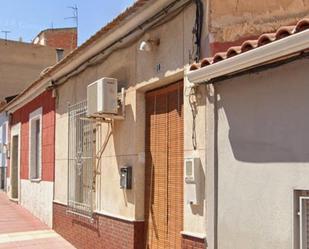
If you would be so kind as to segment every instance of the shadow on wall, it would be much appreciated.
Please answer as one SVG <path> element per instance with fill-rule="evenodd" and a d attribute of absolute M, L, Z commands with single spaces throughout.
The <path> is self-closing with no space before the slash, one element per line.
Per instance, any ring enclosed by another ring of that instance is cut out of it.
<path fill-rule="evenodd" d="M 190 205 L 192 213 L 195 215 L 203 216 L 204 215 L 204 211 L 205 191 L 205 176 L 204 167 L 202 167 L 202 163 L 200 159 L 199 160 L 199 165 L 201 165 L 201 167 L 199 167 L 199 172 L 198 172 L 200 184 L 197 184 L 197 196 L 198 204 L 196 205 Z"/>
<path fill-rule="evenodd" d="M 120 169 L 123 167 L 128 166 L 132 166 L 132 189 L 123 189 L 123 194 L 125 206 L 128 206 L 128 203 L 135 204 L 134 188 L 135 176 L 136 178 L 135 170 L 137 166 L 136 164 L 135 157 L 130 151 L 130 147 L 131 143 L 135 143 L 134 139 L 131 140 L 133 134 L 127 135 L 131 133 L 129 132 L 134 132 L 136 124 L 136 120 L 134 118 L 134 113 L 131 105 L 126 105 L 126 116 L 125 120 L 121 121 L 115 121 L 112 130 L 112 136 L 109 142 L 113 141 L 114 147 L 114 151 L 117 164 L 118 168 L 119 178 L 119 189 L 120 187 L 120 174 L 121 176 Z M 130 128 L 134 128 L 131 131 Z"/>
<path fill-rule="evenodd" d="M 308 130 L 309 124 L 309 100 L 308 96 L 309 86 L 307 81 L 308 77 L 307 69 L 309 65 L 309 60 L 300 60 L 292 64 L 288 64 L 279 68 L 235 78 L 216 84 L 218 101 L 218 138 L 222 140 L 227 135 L 235 158 L 240 161 L 261 163 L 282 162 L 309 162 L 309 134 Z M 225 134 L 226 130 L 230 133 Z"/>

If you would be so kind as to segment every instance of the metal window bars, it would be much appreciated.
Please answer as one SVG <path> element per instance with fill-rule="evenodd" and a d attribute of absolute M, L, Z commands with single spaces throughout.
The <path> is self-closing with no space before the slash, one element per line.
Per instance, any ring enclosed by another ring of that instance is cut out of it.
<path fill-rule="evenodd" d="M 95 157 L 95 150 L 96 146 L 95 141 L 95 128 L 94 123 L 90 120 L 86 119 L 87 105 L 87 101 L 84 101 L 68 106 L 69 120 L 68 129 L 68 212 L 76 213 L 88 217 L 92 217 L 94 206 L 94 191 L 93 184 Z"/>

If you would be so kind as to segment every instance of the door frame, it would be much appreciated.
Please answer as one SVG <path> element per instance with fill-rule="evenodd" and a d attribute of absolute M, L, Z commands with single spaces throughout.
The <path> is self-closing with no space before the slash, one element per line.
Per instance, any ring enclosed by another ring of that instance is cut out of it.
<path fill-rule="evenodd" d="M 10 144 L 11 149 L 10 150 L 10 197 L 12 200 L 20 202 L 21 198 L 21 187 L 20 170 L 20 166 L 21 154 L 20 156 L 21 148 L 21 123 L 17 123 L 19 124 L 16 124 L 11 127 Z M 13 138 L 14 136 L 18 136 L 18 147 L 17 170 L 17 195 L 18 195 L 17 199 L 14 199 L 12 196 L 12 183 L 13 179 L 12 178 L 12 168 L 13 148 Z"/>

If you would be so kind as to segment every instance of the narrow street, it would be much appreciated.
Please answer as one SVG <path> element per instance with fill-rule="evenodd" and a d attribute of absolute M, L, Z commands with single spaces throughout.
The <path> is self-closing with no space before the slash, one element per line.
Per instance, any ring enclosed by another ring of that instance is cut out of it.
<path fill-rule="evenodd" d="M 46 249 L 53 249 L 57 248 L 66 249 L 73 249 L 74 247 L 60 236 L 26 210 L 20 206 L 10 201 L 7 197 L 5 193 L 0 192 L 0 208 L 1 212 L 0 221 L 0 249 Z"/>

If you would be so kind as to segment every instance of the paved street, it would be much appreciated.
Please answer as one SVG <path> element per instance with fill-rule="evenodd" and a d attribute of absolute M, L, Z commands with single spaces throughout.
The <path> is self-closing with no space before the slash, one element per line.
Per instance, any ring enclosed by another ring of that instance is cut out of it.
<path fill-rule="evenodd" d="M 9 201 L 5 193 L 0 192 L 0 213 L 1 211 L 0 220 L 0 249 L 46 249 L 53 249 L 57 248 L 66 249 L 72 249 L 74 248 L 71 244 L 66 241 L 59 235 L 49 228 L 39 220 L 33 216 L 26 210 L 19 205 Z"/>

